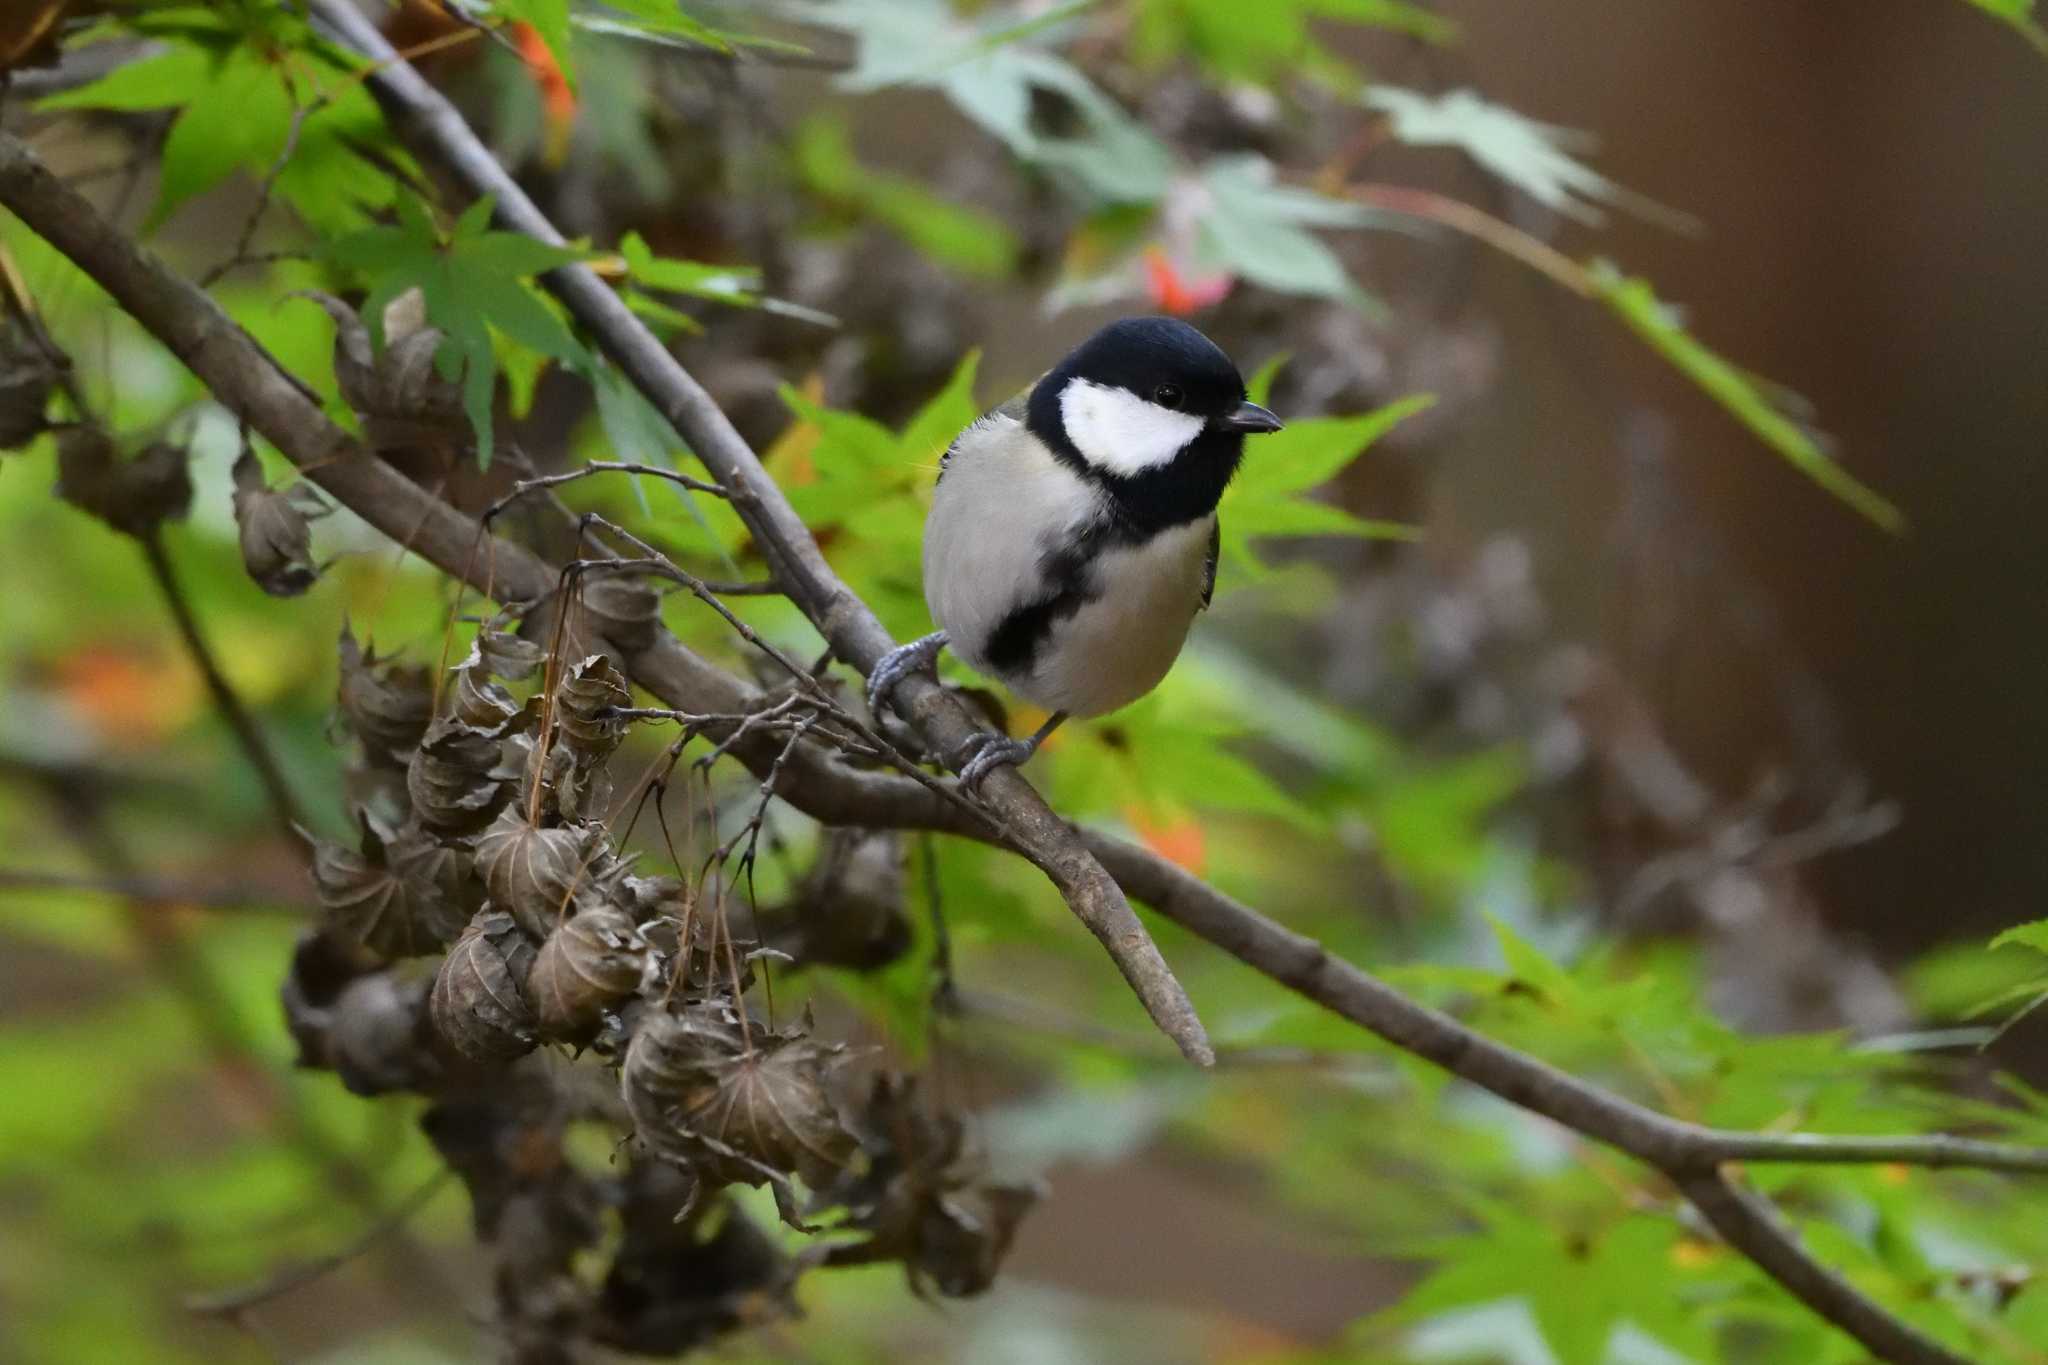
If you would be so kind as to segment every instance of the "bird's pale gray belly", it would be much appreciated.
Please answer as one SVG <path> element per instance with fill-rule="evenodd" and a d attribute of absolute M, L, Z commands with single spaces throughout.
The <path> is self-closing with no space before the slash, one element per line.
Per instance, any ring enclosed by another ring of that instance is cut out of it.
<path fill-rule="evenodd" d="M 1211 518 L 1166 530 L 1143 544 L 1108 549 L 1095 561 L 1090 578 L 1099 595 L 1086 599 L 1069 615 L 1055 617 L 1027 672 L 999 675 L 1015 693 L 1043 708 L 1082 717 L 1100 715 L 1128 705 L 1158 686 L 1180 653 L 1193 619 L 1201 607 Z"/>

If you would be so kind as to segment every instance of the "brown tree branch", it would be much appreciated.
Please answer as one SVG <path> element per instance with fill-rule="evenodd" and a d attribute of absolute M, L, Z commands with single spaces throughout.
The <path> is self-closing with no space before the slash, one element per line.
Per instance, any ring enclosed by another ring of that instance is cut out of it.
<path fill-rule="evenodd" d="M 804 612 L 836 655 L 867 674 L 897 643 L 870 608 L 832 570 L 809 531 L 721 409 L 609 286 L 588 268 L 572 264 L 548 273 L 542 281 L 670 424 L 722 486 L 788 596 Z M 1074 913 L 1103 944 L 1156 1023 L 1198 1064 L 1213 1065 L 1214 1053 L 1191 1003 L 1116 883 L 1015 768 L 998 768 L 982 786 L 982 796 L 1022 853 L 1051 878 Z M 344 0 L 314 0 L 308 7 L 345 45 L 377 65 L 367 84 L 413 151 L 447 165 L 474 196 L 492 195 L 500 223 L 557 246 L 565 241 L 448 101 L 401 58 L 366 17 Z M 954 756 L 980 727 L 968 707 L 928 676 L 912 676 L 896 691 L 897 707 L 935 754 Z"/>
<path fill-rule="evenodd" d="M 1807 1305 L 1885 1359 L 1907 1365 L 1961 1365 L 1957 1357 L 1889 1314 L 1810 1256 L 1760 1201 L 1728 1184 L 1719 1167 L 1734 1161 L 1906 1162 L 2048 1172 L 2048 1152 L 1945 1137 L 1849 1138 L 1756 1135 L 1708 1128 L 1662 1115 L 1487 1038 L 1440 1011 L 1430 1009 L 1155 855 L 1104 834 L 1062 826 L 1134 897 L 1287 987 L 1456 1076 L 1665 1172 L 1733 1245 Z M 249 422 L 336 498 L 444 570 L 502 601 L 535 600 L 550 591 L 556 573 L 529 551 L 489 538 L 479 525 L 361 452 L 210 299 L 148 257 L 45 169 L 18 140 L 0 135 L 0 201 L 75 262 L 193 369 L 221 402 Z M 823 822 L 942 831 L 1000 843 L 990 826 L 899 774 L 852 769 L 803 744 L 792 752 L 775 793 Z M 696 713 L 745 713 L 759 701 L 757 691 L 691 652 L 666 631 L 628 660 L 635 680 L 676 708 Z M 769 772 L 784 746 L 764 736 L 734 744 L 733 752 L 758 773 Z"/>

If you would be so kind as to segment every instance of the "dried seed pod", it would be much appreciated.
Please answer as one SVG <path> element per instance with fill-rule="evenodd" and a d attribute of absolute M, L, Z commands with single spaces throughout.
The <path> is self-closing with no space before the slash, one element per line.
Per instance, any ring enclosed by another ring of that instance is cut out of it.
<path fill-rule="evenodd" d="M 319 304 L 336 323 L 336 337 L 333 357 L 336 379 L 344 399 L 359 416 L 366 440 L 377 451 L 465 442 L 470 431 L 458 386 L 439 373 L 434 361 L 445 334 L 425 323 L 423 296 L 415 288 L 395 297 L 383 314 L 384 350 L 376 354 L 369 331 L 357 314 L 342 301 L 319 291 L 304 291 L 304 296 Z"/>
<path fill-rule="evenodd" d="M 579 601 L 594 634 L 629 654 L 636 653 L 652 644 L 660 622 L 661 596 L 644 578 L 617 573 L 592 573 L 584 576 L 579 594 Z"/>
<path fill-rule="evenodd" d="M 433 695 L 426 668 L 402 665 L 391 659 L 379 660 L 372 649 L 361 648 L 345 621 L 339 643 L 340 672 L 337 700 L 353 731 L 360 738 L 371 761 L 393 767 L 405 766 L 405 754 L 421 741 L 433 717 Z"/>
<path fill-rule="evenodd" d="M 613 713 L 619 708 L 630 707 L 632 698 L 617 668 L 602 654 L 588 656 L 570 669 L 556 690 L 556 725 L 560 740 L 569 747 L 580 766 L 590 767 L 602 762 L 616 749 L 626 733 L 627 721 Z"/>
<path fill-rule="evenodd" d="M 302 933 L 294 949 L 290 968 L 279 992 L 286 1026 L 299 1051 L 296 1066 L 324 1069 L 329 1066 L 329 1037 L 333 1021 L 333 1007 L 341 992 L 355 979 L 379 969 L 382 960 L 353 941 L 317 928 Z"/>
<path fill-rule="evenodd" d="M 442 1072 L 420 1031 L 428 1009 L 430 982 L 426 977 L 400 977 L 395 971 L 384 971 L 357 979 L 345 988 L 334 1004 L 327 1062 L 352 1093 L 367 1096 L 425 1087 Z"/>
<path fill-rule="evenodd" d="M 641 1019 L 621 1070 L 622 1093 L 641 1140 L 660 1155 L 689 1164 L 705 1178 L 720 1183 L 773 1184 L 786 1220 L 796 1220 L 785 1176 L 794 1172 L 817 1189 L 840 1177 L 855 1144 L 829 1094 L 828 1077 L 843 1055 L 843 1047 L 813 1042 L 802 1027 L 775 1033 L 758 1028 L 744 1033 L 726 1005 L 703 1003 L 674 1014 L 651 1013 Z"/>
<path fill-rule="evenodd" d="M 245 570 L 266 593 L 280 597 L 299 596 L 316 581 L 319 572 L 311 557 L 309 520 L 328 510 L 307 485 L 299 483 L 282 492 L 268 488 L 254 453 L 246 448 L 233 467 L 234 490 L 232 503 Z"/>
<path fill-rule="evenodd" d="M 536 828 L 526 823 L 524 813 L 515 806 L 505 809 L 477 840 L 477 864 L 495 905 L 513 916 L 534 938 L 547 938 L 569 912 L 577 889 L 590 886 L 590 868 L 602 844 L 602 832 L 592 827 Z"/>
<path fill-rule="evenodd" d="M 675 1012 L 651 1009 L 639 1017 L 621 1067 L 621 1095 L 643 1137 L 659 1149 L 662 1135 L 668 1131 L 667 1115 L 690 1088 L 703 1082 L 715 1061 L 738 1055 L 745 1043 L 732 1007 L 721 1001 L 704 1001 Z"/>
<path fill-rule="evenodd" d="M 509 915 L 486 908 L 473 919 L 441 965 L 430 994 L 429 1009 L 434 1029 L 461 1057 L 483 1064 L 508 1063 L 536 1046 L 536 1018 L 521 988 L 537 954 Z"/>
<path fill-rule="evenodd" d="M 453 941 L 484 902 L 484 887 L 476 873 L 473 849 L 463 841 L 445 842 L 415 822 L 409 824 L 386 844 L 389 863 L 414 888 L 432 888 L 438 902 L 439 916 L 433 926 L 444 943 Z"/>
<path fill-rule="evenodd" d="M 122 459 L 109 435 L 94 425 L 76 424 L 62 428 L 57 435 L 59 476 L 56 491 L 64 499 L 121 532 L 142 539 L 154 534 L 164 520 L 184 518 L 192 496 L 187 450 L 164 442 L 153 442 L 132 458 Z"/>
<path fill-rule="evenodd" d="M 632 994 L 641 982 L 650 948 L 629 914 L 613 905 L 599 905 L 582 910 L 563 923 L 541 946 L 528 981 L 528 995 L 536 1008 L 542 1037 L 569 1042 L 587 1042 L 607 1009 Z"/>
<path fill-rule="evenodd" d="M 781 906 L 761 910 L 760 932 L 764 942 L 804 964 L 827 964 L 871 971 L 896 960 L 911 947 L 912 935 L 905 900 L 901 836 L 893 832 L 840 827 L 825 831 L 814 863 L 792 898 Z"/>
<path fill-rule="evenodd" d="M 866 1159 L 863 1171 L 850 1170 L 820 1192 L 823 1198 L 845 1206 L 847 1226 L 868 1232 L 867 1241 L 837 1244 L 824 1252 L 827 1265 L 854 1265 L 889 1260 L 901 1261 L 913 1290 L 922 1294 L 927 1281 L 948 1297 L 978 1294 L 989 1286 L 1024 1214 L 1044 1194 L 1041 1185 L 988 1182 L 981 1161 L 966 1148 L 965 1129 L 957 1115 L 933 1110 L 918 1101 L 913 1082 L 883 1074 L 876 1076 L 867 1104 L 849 1122 Z"/>
<path fill-rule="evenodd" d="M 519 714 L 519 705 L 504 686 L 488 676 L 473 649 L 469 659 L 452 670 L 456 680 L 453 707 L 455 717 L 471 727 L 481 730 L 503 732 Z"/>
<path fill-rule="evenodd" d="M 829 1076 L 844 1054 L 843 1044 L 819 1044 L 800 1029 L 756 1036 L 740 1054 L 712 1061 L 705 1076 L 684 1090 L 675 1107 L 675 1122 L 699 1137 L 709 1137 L 769 1171 L 797 1174 L 814 1188 L 821 1188 L 841 1173 L 856 1145 L 829 1093 Z M 740 1163 L 698 1163 L 722 1179 L 758 1184 L 761 1179 Z"/>
<path fill-rule="evenodd" d="M 0 322 L 0 450 L 20 449 L 46 429 L 45 415 L 48 398 L 58 378 L 57 365 L 40 343 L 28 318 L 16 312 Z"/>
<path fill-rule="evenodd" d="M 407 788 L 416 816 L 429 828 L 445 834 L 469 834 L 487 825 L 507 800 L 511 792 L 497 772 L 503 744 L 499 735 L 444 716 L 431 724 L 412 757 L 407 770 Z"/>
<path fill-rule="evenodd" d="M 575 753 L 566 745 L 550 745 L 543 759 L 537 745 L 524 746 L 524 761 L 520 781 L 528 786 L 536 782 L 542 787 L 547 807 L 566 822 L 598 818 L 610 807 L 612 788 L 609 773 L 601 766 L 586 767 L 578 763 Z"/>
<path fill-rule="evenodd" d="M 409 876 L 390 858 L 385 838 L 366 817 L 361 822 L 361 852 L 355 852 L 337 844 L 306 835 L 313 849 L 312 875 L 327 922 L 335 930 L 387 960 L 432 952 L 459 930 L 459 913 L 442 899 L 441 888 L 432 881 Z"/>
<path fill-rule="evenodd" d="M 505 681 L 520 681 L 531 677 L 546 659 L 546 649 L 509 631 L 485 629 L 479 632 L 473 648 L 488 674 Z"/>
<path fill-rule="evenodd" d="M 690 1175 L 661 1162 L 635 1161 L 627 1173 L 619 1209 L 623 1235 L 599 1293 L 589 1325 L 593 1341 L 633 1355 L 664 1357 L 680 1356 L 770 1318 L 795 1317 L 797 1307 L 790 1293 L 802 1264 L 783 1251 L 779 1240 L 736 1207 L 728 1205 L 714 1215 L 678 1221 L 671 1211 L 688 1203 L 694 1189 Z"/>

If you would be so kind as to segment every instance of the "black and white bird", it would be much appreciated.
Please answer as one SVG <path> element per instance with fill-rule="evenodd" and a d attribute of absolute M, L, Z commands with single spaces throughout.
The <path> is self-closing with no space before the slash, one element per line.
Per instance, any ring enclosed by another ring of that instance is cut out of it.
<path fill-rule="evenodd" d="M 1217 506 L 1241 459 L 1245 435 L 1280 430 L 1275 414 L 1247 399 L 1242 376 L 1224 352 L 1195 328 L 1168 317 L 1139 317 L 1109 324 L 1075 349 L 1025 393 L 966 427 L 944 455 L 923 538 L 925 599 L 940 630 L 885 655 L 869 679 L 869 707 L 879 708 L 906 673 L 930 666 L 943 646 L 1051 716 L 1029 739 L 976 735 L 959 775 L 971 789 L 997 765 L 1022 763 L 1064 719 L 1107 714 L 1144 696 L 1165 677 L 1213 590 L 1219 541 Z"/>

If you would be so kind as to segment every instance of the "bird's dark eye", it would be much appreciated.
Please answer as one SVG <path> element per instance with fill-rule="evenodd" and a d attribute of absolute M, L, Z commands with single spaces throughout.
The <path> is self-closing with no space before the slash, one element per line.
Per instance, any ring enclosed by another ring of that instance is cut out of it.
<path fill-rule="evenodd" d="M 1153 401 L 1159 406 L 1172 410 L 1178 410 L 1184 402 L 1184 393 L 1180 387 L 1169 383 L 1160 385 L 1155 391 Z"/>

